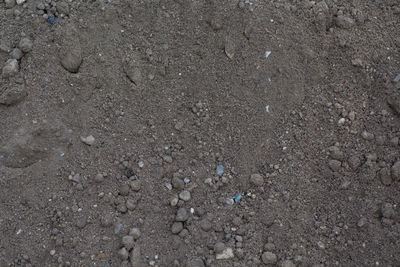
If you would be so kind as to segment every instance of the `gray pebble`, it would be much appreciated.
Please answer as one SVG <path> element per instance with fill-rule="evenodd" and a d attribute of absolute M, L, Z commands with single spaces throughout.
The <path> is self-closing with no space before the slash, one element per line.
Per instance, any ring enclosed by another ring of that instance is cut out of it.
<path fill-rule="evenodd" d="M 33 44 L 32 40 L 26 37 L 25 37 L 21 39 L 18 46 L 21 51 L 25 53 L 27 53 L 31 51 L 33 47 Z"/>
<path fill-rule="evenodd" d="M 225 244 L 221 242 L 217 242 L 214 246 L 214 252 L 217 254 L 219 254 L 223 252 L 225 248 Z"/>
<path fill-rule="evenodd" d="M 184 188 L 185 184 L 183 180 L 177 177 L 173 177 L 171 181 L 173 188 L 180 190 L 182 190 Z"/>
<path fill-rule="evenodd" d="M 183 191 L 179 194 L 179 198 L 184 201 L 189 201 L 191 198 L 191 193 L 189 191 L 185 190 Z"/>
<path fill-rule="evenodd" d="M 387 186 L 391 184 L 392 183 L 392 179 L 391 174 L 389 168 L 383 168 L 379 170 L 378 175 L 380 178 L 382 183 Z"/>
<path fill-rule="evenodd" d="M 354 20 L 353 19 L 343 15 L 340 15 L 336 17 L 335 22 L 336 26 L 341 27 L 339 28 L 347 29 L 351 28 L 354 24 Z"/>
<path fill-rule="evenodd" d="M 391 169 L 391 174 L 394 181 L 399 181 L 400 179 L 400 160 L 395 163 L 394 164 Z"/>
<path fill-rule="evenodd" d="M 136 208 L 136 206 L 137 202 L 133 199 L 127 199 L 126 204 L 127 209 L 133 211 L 131 210 L 135 210 Z"/>
<path fill-rule="evenodd" d="M 354 155 L 350 157 L 348 161 L 349 165 L 351 168 L 351 169 L 355 170 L 360 167 L 361 163 L 361 161 L 359 157 L 355 155 Z"/>
<path fill-rule="evenodd" d="M 263 186 L 264 182 L 264 181 L 263 177 L 259 174 L 252 174 L 250 177 L 250 181 L 253 185 L 258 186 Z"/>
<path fill-rule="evenodd" d="M 8 60 L 7 60 L 2 70 L 2 75 L 5 79 L 6 78 L 16 75 L 18 73 L 19 67 L 18 61 L 15 59 L 10 59 Z"/>
<path fill-rule="evenodd" d="M 122 245 L 128 249 L 129 250 L 133 248 L 135 241 L 134 243 L 134 238 L 132 236 L 128 235 L 127 235 L 123 237 L 122 238 Z"/>
<path fill-rule="evenodd" d="M 394 137 L 390 140 L 390 144 L 393 146 L 398 146 L 399 142 L 399 138 L 398 137 Z"/>
<path fill-rule="evenodd" d="M 290 260 L 286 260 L 281 263 L 281 267 L 296 267 L 296 265 Z"/>
<path fill-rule="evenodd" d="M 98 183 L 102 183 L 104 180 L 104 176 L 102 174 L 98 174 L 94 177 L 94 181 Z"/>
<path fill-rule="evenodd" d="M 368 221 L 367 220 L 365 217 L 364 217 L 360 218 L 360 219 L 357 224 L 357 226 L 361 228 L 362 227 L 367 224 Z"/>
<path fill-rule="evenodd" d="M 335 159 L 336 160 L 343 160 L 344 156 L 344 154 L 337 146 L 333 146 L 329 148 L 331 158 Z"/>
<path fill-rule="evenodd" d="M 174 222 L 172 225 L 171 230 L 173 234 L 177 234 L 181 232 L 183 229 L 183 223 L 181 222 Z"/>
<path fill-rule="evenodd" d="M 117 206 L 117 210 L 122 213 L 126 213 L 127 212 L 127 208 L 125 204 L 123 203 L 122 203 Z"/>
<path fill-rule="evenodd" d="M 129 254 L 128 250 L 124 247 L 122 248 L 118 251 L 118 256 L 119 256 L 121 260 L 127 260 L 129 258 Z"/>
<path fill-rule="evenodd" d="M 204 261 L 200 258 L 198 257 L 194 257 L 196 258 L 193 258 L 187 261 L 186 266 L 187 267 L 205 267 Z"/>
<path fill-rule="evenodd" d="M 36 7 L 38 10 L 44 10 L 45 9 L 45 5 L 41 2 L 39 2 Z"/>
<path fill-rule="evenodd" d="M 164 155 L 163 158 L 164 161 L 168 163 L 172 163 L 173 161 L 172 157 L 168 155 Z"/>
<path fill-rule="evenodd" d="M 144 267 L 145 265 L 142 258 L 141 251 L 140 247 L 139 246 L 135 246 L 131 253 L 130 258 L 130 262 L 132 267 Z"/>
<path fill-rule="evenodd" d="M 382 216 L 385 218 L 390 219 L 394 216 L 395 212 L 393 208 L 393 205 L 389 203 L 384 203 L 386 204 L 383 204 L 381 211 L 382 212 Z"/>
<path fill-rule="evenodd" d="M 13 8 L 16 4 L 16 1 L 14 0 L 4 0 L 6 8 L 11 9 L 9 8 Z"/>
<path fill-rule="evenodd" d="M 17 60 L 21 59 L 23 56 L 23 52 L 18 48 L 14 48 L 11 53 L 11 57 Z"/>
<path fill-rule="evenodd" d="M 119 234 L 123 226 L 123 224 L 119 223 L 117 224 L 116 224 L 114 228 L 114 232 L 115 234 Z"/>
<path fill-rule="evenodd" d="M 80 48 L 74 48 L 74 49 L 67 52 L 61 59 L 61 65 L 68 71 L 72 73 L 77 73 L 82 62 L 82 57 Z"/>
<path fill-rule="evenodd" d="M 129 235 L 133 237 L 134 239 L 135 240 L 139 239 L 141 235 L 141 232 L 139 228 L 132 228 L 129 233 Z"/>
<path fill-rule="evenodd" d="M 67 3 L 65 2 L 57 2 L 57 4 L 56 9 L 59 14 L 63 14 L 68 15 L 69 13 L 69 7 Z"/>
<path fill-rule="evenodd" d="M 362 138 L 366 140 L 373 140 L 374 138 L 374 134 L 370 133 L 366 131 L 363 131 L 361 134 Z"/>
<path fill-rule="evenodd" d="M 391 81 L 394 83 L 398 83 L 400 80 L 400 74 L 397 74 L 393 80 Z"/>
<path fill-rule="evenodd" d="M 341 168 L 341 162 L 337 160 L 329 160 L 328 165 L 331 170 L 335 172 L 338 172 Z"/>
<path fill-rule="evenodd" d="M 109 214 L 107 214 L 103 215 L 100 219 L 100 223 L 102 227 L 107 227 L 111 226 L 113 221 L 113 217 Z"/>
<path fill-rule="evenodd" d="M 274 244 L 269 242 L 270 243 L 266 243 L 264 246 L 264 250 L 267 251 L 271 251 L 275 250 L 275 246 Z"/>
<path fill-rule="evenodd" d="M 85 142 L 85 144 L 90 146 L 94 144 L 95 140 L 95 138 L 91 135 L 90 135 L 86 137 L 82 137 L 81 135 L 80 139 L 84 144 Z"/>
<path fill-rule="evenodd" d="M 87 218 L 84 216 L 79 218 L 78 218 L 76 222 L 76 226 L 80 229 L 82 229 L 86 226 L 87 222 Z"/>
<path fill-rule="evenodd" d="M 141 184 L 140 180 L 132 180 L 134 181 L 130 181 L 130 186 L 133 191 L 137 192 L 141 190 Z"/>
<path fill-rule="evenodd" d="M 203 231 L 207 232 L 211 230 L 212 229 L 212 225 L 210 221 L 207 219 L 202 219 L 200 222 L 200 226 Z"/>
<path fill-rule="evenodd" d="M 175 220 L 179 222 L 184 222 L 189 218 L 189 214 L 186 209 L 182 207 L 178 209 L 177 214 Z"/>
<path fill-rule="evenodd" d="M 121 196 L 125 196 L 129 195 L 130 190 L 130 186 L 128 184 L 124 184 L 120 186 L 119 193 Z"/>
<path fill-rule="evenodd" d="M 277 260 L 277 258 L 276 254 L 275 254 L 271 252 L 265 252 L 263 253 L 261 258 L 263 263 L 266 264 L 276 264 Z"/>

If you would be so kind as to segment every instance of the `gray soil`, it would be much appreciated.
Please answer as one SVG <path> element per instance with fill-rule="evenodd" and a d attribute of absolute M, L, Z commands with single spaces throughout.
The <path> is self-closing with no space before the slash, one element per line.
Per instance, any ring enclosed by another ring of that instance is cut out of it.
<path fill-rule="evenodd" d="M 0 266 L 132 266 L 186 267 L 299 266 L 400 266 L 400 3 L 396 0 L 250 0 L 0 0 Z"/>

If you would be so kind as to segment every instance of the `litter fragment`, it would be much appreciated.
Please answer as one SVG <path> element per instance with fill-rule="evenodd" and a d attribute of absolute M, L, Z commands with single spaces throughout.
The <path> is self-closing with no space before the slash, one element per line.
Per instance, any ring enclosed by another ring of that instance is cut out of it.
<path fill-rule="evenodd" d="M 188 178 L 186 177 L 185 176 L 184 181 L 185 184 L 188 184 L 192 181 Z"/>
<path fill-rule="evenodd" d="M 224 173 L 224 166 L 220 164 L 220 165 L 217 166 L 217 172 L 218 176 L 222 176 Z"/>
<path fill-rule="evenodd" d="M 173 187 L 172 186 L 170 183 L 166 183 L 165 186 L 168 190 L 172 190 Z"/>
<path fill-rule="evenodd" d="M 232 197 L 232 198 L 235 203 L 239 203 L 242 198 L 242 195 L 243 194 L 239 193 L 238 194 Z"/>
<path fill-rule="evenodd" d="M 265 108 L 267 113 L 269 113 L 269 105 L 265 105 L 267 106 Z"/>
<path fill-rule="evenodd" d="M 397 74 L 393 80 L 392 82 L 394 83 L 398 83 L 400 80 L 400 74 Z"/>
<path fill-rule="evenodd" d="M 266 51 L 265 54 L 265 58 L 268 58 L 269 56 L 272 52 L 270 51 Z"/>
<path fill-rule="evenodd" d="M 51 24 L 54 24 L 55 22 L 55 17 L 49 17 L 46 21 Z"/>

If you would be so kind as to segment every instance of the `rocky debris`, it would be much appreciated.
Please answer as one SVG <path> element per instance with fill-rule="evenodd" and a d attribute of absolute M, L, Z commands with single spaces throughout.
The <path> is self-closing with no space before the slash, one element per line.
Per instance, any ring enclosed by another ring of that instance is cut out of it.
<path fill-rule="evenodd" d="M 225 45 L 224 49 L 225 53 L 229 59 L 231 59 L 233 58 L 235 54 L 235 50 L 236 50 L 234 41 L 230 38 L 226 38 L 225 43 Z"/>
<path fill-rule="evenodd" d="M 79 69 L 82 62 L 82 54 L 81 50 L 78 45 L 77 47 L 69 49 L 68 48 L 68 52 L 62 57 L 60 61 L 62 66 L 68 71 L 72 73 L 77 73 Z"/>
<path fill-rule="evenodd" d="M 173 187 L 174 188 L 178 190 L 180 190 L 184 189 L 185 184 L 183 180 L 174 175 L 174 176 L 171 181 L 171 183 Z"/>
<path fill-rule="evenodd" d="M 397 83 L 400 81 L 400 74 L 398 74 L 393 78 L 392 82 L 396 84 Z"/>
<path fill-rule="evenodd" d="M 211 230 L 212 229 L 212 225 L 210 221 L 209 220 L 205 218 L 206 219 L 202 219 L 200 222 L 200 226 L 203 231 L 207 232 Z"/>
<path fill-rule="evenodd" d="M 129 80 L 136 85 L 140 84 L 143 78 L 142 70 L 141 69 L 143 64 L 141 58 L 140 54 L 137 52 L 133 52 L 128 58 L 124 60 L 123 64 L 123 68 Z"/>
<path fill-rule="evenodd" d="M 337 160 L 343 160 L 344 156 L 344 153 L 338 148 L 340 147 L 334 146 L 333 146 L 329 148 L 331 158 Z"/>
<path fill-rule="evenodd" d="M 27 1 L 25 0 L 16 0 L 17 5 L 21 5 L 25 3 Z"/>
<path fill-rule="evenodd" d="M 234 257 L 233 249 L 228 247 L 229 248 L 225 248 L 221 253 L 217 254 L 216 255 L 216 259 L 219 260 L 225 260 L 230 259 Z"/>
<path fill-rule="evenodd" d="M 332 160 L 334 159 L 330 160 L 329 159 L 328 165 L 331 170 L 335 172 L 336 172 L 340 171 L 341 167 L 341 163 L 342 164 L 340 161 L 336 160 Z"/>
<path fill-rule="evenodd" d="M 122 184 L 119 189 L 119 194 L 122 196 L 128 196 L 130 191 L 130 186 L 127 184 Z"/>
<path fill-rule="evenodd" d="M 25 37 L 21 39 L 18 45 L 18 47 L 22 52 L 27 53 L 31 51 L 33 47 L 33 41 L 29 38 Z"/>
<path fill-rule="evenodd" d="M 141 234 L 141 232 L 139 228 L 132 228 L 129 233 L 130 237 L 131 235 L 135 241 L 140 238 Z"/>
<path fill-rule="evenodd" d="M 353 19 L 344 15 L 338 15 L 335 19 L 335 24 L 340 28 L 346 29 L 350 29 L 355 23 Z"/>
<path fill-rule="evenodd" d="M 379 176 L 382 183 L 383 184 L 387 186 L 391 184 L 392 182 L 391 172 L 390 172 L 389 168 L 383 168 L 379 170 L 378 175 Z"/>
<path fill-rule="evenodd" d="M 360 156 L 354 155 L 352 156 L 348 159 L 348 161 L 349 165 L 352 170 L 355 170 L 359 168 L 361 164 L 361 161 L 359 157 Z"/>
<path fill-rule="evenodd" d="M 261 175 L 256 173 L 257 174 L 252 174 L 250 177 L 250 182 L 254 185 L 259 187 L 263 186 L 264 182 L 264 180 L 262 176 Z"/>
<path fill-rule="evenodd" d="M 383 217 L 389 219 L 391 219 L 395 214 L 395 212 L 392 204 L 388 203 L 384 203 L 382 206 L 381 211 Z"/>
<path fill-rule="evenodd" d="M 16 1 L 14 0 L 4 0 L 6 8 L 10 9 L 14 7 L 16 5 Z"/>
<path fill-rule="evenodd" d="M 131 180 L 129 183 L 131 189 L 135 192 L 139 192 L 141 190 L 142 184 L 140 180 Z"/>
<path fill-rule="evenodd" d="M 296 265 L 290 260 L 286 260 L 284 261 L 279 265 L 282 267 L 296 267 Z"/>
<path fill-rule="evenodd" d="M 366 131 L 363 131 L 361 134 L 361 135 L 363 139 L 371 141 L 372 140 L 375 138 L 374 134 L 370 133 Z"/>
<path fill-rule="evenodd" d="M 130 255 L 130 262 L 132 266 L 133 267 L 144 267 L 146 266 L 142 258 L 141 251 L 140 247 L 137 244 L 132 251 Z"/>
<path fill-rule="evenodd" d="M 362 227 L 366 225 L 368 221 L 365 217 L 364 217 L 360 218 L 361 219 L 357 222 L 357 226 L 361 228 Z"/>
<path fill-rule="evenodd" d="M 133 248 L 134 244 L 135 244 L 134 239 L 132 236 L 128 235 L 127 236 L 123 236 L 122 239 L 122 244 L 125 248 L 129 250 Z"/>
<path fill-rule="evenodd" d="M 80 139 L 83 143 L 90 146 L 94 144 L 95 140 L 95 138 L 91 135 L 90 135 L 86 137 L 82 137 L 81 135 Z"/>
<path fill-rule="evenodd" d="M 400 179 L 400 160 L 396 162 L 395 162 L 391 168 L 391 174 L 394 181 L 399 181 Z"/>
<path fill-rule="evenodd" d="M 100 174 L 95 175 L 94 180 L 96 183 L 100 183 L 104 182 L 105 179 L 104 178 L 103 174 L 99 173 Z"/>
<path fill-rule="evenodd" d="M 184 222 L 188 220 L 189 216 L 189 214 L 186 209 L 182 207 L 183 208 L 179 208 L 177 212 L 175 220 L 178 222 Z"/>
<path fill-rule="evenodd" d="M 17 74 L 19 70 L 19 65 L 17 60 L 15 59 L 11 59 L 7 60 L 2 70 L 2 74 L 3 78 L 8 78 L 13 76 Z"/>
<path fill-rule="evenodd" d="M 121 260 L 127 260 L 129 257 L 129 251 L 124 247 L 122 248 L 118 251 L 118 255 Z"/>
<path fill-rule="evenodd" d="M 27 95 L 27 92 L 24 85 L 16 85 L 16 86 L 9 88 L 6 89 L 0 96 L 0 104 L 2 104 L 8 106 L 14 105 L 19 103 L 23 100 L 24 100 Z"/>
<path fill-rule="evenodd" d="M 101 216 L 100 220 L 100 224 L 101 226 L 106 228 L 111 226 L 113 222 L 113 217 L 109 214 L 103 214 L 105 215 Z"/>
<path fill-rule="evenodd" d="M 186 265 L 184 266 L 187 267 L 203 267 L 207 266 L 205 265 L 203 260 L 202 259 L 198 257 L 195 257 L 187 261 Z"/>
<path fill-rule="evenodd" d="M 179 194 L 179 198 L 184 201 L 189 201 L 191 198 L 191 193 L 189 191 L 185 190 L 183 191 Z"/>
<path fill-rule="evenodd" d="M 183 229 L 183 223 L 181 222 L 174 222 L 171 227 L 171 232 L 174 234 L 179 234 Z"/>
<path fill-rule="evenodd" d="M 57 2 L 57 4 L 56 9 L 59 14 L 69 15 L 69 8 L 68 3 L 62 1 L 60 2 L 61 1 Z"/>
<path fill-rule="evenodd" d="M 223 252 L 225 248 L 225 244 L 221 242 L 217 242 L 216 244 L 215 242 L 214 248 L 214 252 L 217 254 L 219 254 Z"/>
<path fill-rule="evenodd" d="M 276 254 L 275 254 L 271 252 L 264 252 L 261 257 L 263 263 L 266 264 L 276 264 L 278 259 L 277 258 Z"/>
<path fill-rule="evenodd" d="M 23 56 L 23 52 L 18 48 L 14 48 L 10 54 L 10 55 L 13 59 L 20 60 Z"/>
<path fill-rule="evenodd" d="M 387 102 L 389 106 L 393 111 L 396 114 L 400 116 L 400 96 L 395 96 L 391 95 L 393 96 L 388 97 Z"/>

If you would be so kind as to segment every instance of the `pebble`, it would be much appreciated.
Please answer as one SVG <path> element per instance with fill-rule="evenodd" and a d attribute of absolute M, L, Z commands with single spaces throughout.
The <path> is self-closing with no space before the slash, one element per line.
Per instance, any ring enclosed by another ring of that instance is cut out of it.
<path fill-rule="evenodd" d="M 94 177 L 94 181 L 97 183 L 102 183 L 104 180 L 104 176 L 103 175 L 99 173 L 100 174 L 98 174 Z"/>
<path fill-rule="evenodd" d="M 374 134 L 370 133 L 366 131 L 363 131 L 361 134 L 362 138 L 366 140 L 370 140 L 369 141 L 374 139 Z"/>
<path fill-rule="evenodd" d="M 113 221 L 113 217 L 109 214 L 105 214 L 107 215 L 103 215 L 100 219 L 100 225 L 103 227 L 107 227 L 111 226 Z"/>
<path fill-rule="evenodd" d="M 191 193 L 189 191 L 185 190 L 183 191 L 179 194 L 179 198 L 184 201 L 189 201 L 191 198 Z"/>
<path fill-rule="evenodd" d="M 171 182 L 173 187 L 174 188 L 180 190 L 184 189 L 185 184 L 183 180 L 177 177 L 173 177 Z"/>
<path fill-rule="evenodd" d="M 296 267 L 296 265 L 290 260 L 286 260 L 281 263 L 281 267 Z"/>
<path fill-rule="evenodd" d="M 231 248 L 228 248 L 224 249 L 221 253 L 217 254 L 216 255 L 216 259 L 219 260 L 223 260 L 230 259 L 234 257 L 233 249 Z"/>
<path fill-rule="evenodd" d="M 277 258 L 276 254 L 275 254 L 271 252 L 265 252 L 263 253 L 261 258 L 263 263 L 266 264 L 276 264 L 277 262 Z"/>
<path fill-rule="evenodd" d="M 132 180 L 134 181 L 130 181 L 130 185 L 131 189 L 135 192 L 139 192 L 141 189 L 141 182 L 138 180 Z"/>
<path fill-rule="evenodd" d="M 344 158 L 344 154 L 337 146 L 333 146 L 329 148 L 331 158 L 335 159 L 336 160 L 342 160 Z"/>
<path fill-rule="evenodd" d="M 355 155 L 354 155 L 350 157 L 348 161 L 349 165 L 351 168 L 351 169 L 355 170 L 359 168 L 361 164 L 361 161 L 359 157 Z"/>
<path fill-rule="evenodd" d="M 220 176 L 221 177 L 224 173 L 224 166 L 220 164 L 220 165 L 217 166 L 217 172 L 218 176 Z"/>
<path fill-rule="evenodd" d="M 329 160 L 328 165 L 331 170 L 335 172 L 338 172 L 341 168 L 341 162 L 337 160 Z"/>
<path fill-rule="evenodd" d="M 23 57 L 23 52 L 18 48 L 14 48 L 11 53 L 11 57 L 14 59 L 19 60 Z"/>
<path fill-rule="evenodd" d="M 27 53 L 31 51 L 33 47 L 33 41 L 29 38 L 25 37 L 21 39 L 18 46 L 21 51 L 25 53 Z"/>
<path fill-rule="evenodd" d="M 193 258 L 187 261 L 186 266 L 184 267 L 205 267 L 204 261 L 200 258 L 198 257 L 194 257 L 196 258 Z"/>
<path fill-rule="evenodd" d="M 95 140 L 95 138 L 91 135 L 90 135 L 86 137 L 82 137 L 81 135 L 80 139 L 84 144 L 85 142 L 85 144 L 90 146 L 94 144 Z"/>
<path fill-rule="evenodd" d="M 394 164 L 391 169 L 391 174 L 394 181 L 399 181 L 400 179 L 400 160 L 395 163 Z"/>
<path fill-rule="evenodd" d="M 263 186 L 264 182 L 264 181 L 263 177 L 259 174 L 255 173 L 257 174 L 252 174 L 250 177 L 250 181 L 253 185 L 258 186 Z"/>
<path fill-rule="evenodd" d="M 136 201 L 132 199 L 127 199 L 126 204 L 127 209 L 132 211 L 133 210 L 137 209 L 136 208 Z"/>
<path fill-rule="evenodd" d="M 122 248 L 118 251 L 118 256 L 119 256 L 121 260 L 127 260 L 129 258 L 129 254 L 128 250 L 124 247 Z"/>
<path fill-rule="evenodd" d="M 133 237 L 134 239 L 135 240 L 139 239 L 141 235 L 141 232 L 139 228 L 132 228 L 129 233 L 129 235 Z"/>
<path fill-rule="evenodd" d="M 16 75 L 18 73 L 19 67 L 18 61 L 15 59 L 10 59 L 8 60 L 7 60 L 2 70 L 2 75 L 5 79 L 6 78 Z"/>
<path fill-rule="evenodd" d="M 393 137 L 392 139 L 391 137 L 390 144 L 393 146 L 397 146 L 399 143 L 399 138 L 397 137 Z"/>
<path fill-rule="evenodd" d="M 82 57 L 80 48 L 76 48 L 75 46 L 75 48 L 67 52 L 61 59 L 61 65 L 68 71 L 72 73 L 77 73 L 82 62 Z"/>
<path fill-rule="evenodd" d="M 212 229 L 212 225 L 210 221 L 207 219 L 202 219 L 200 222 L 200 226 L 203 231 L 207 232 L 211 230 Z"/>
<path fill-rule="evenodd" d="M 130 189 L 129 185 L 128 184 L 124 184 L 120 186 L 119 193 L 120 195 L 125 196 L 129 195 Z"/>
<path fill-rule="evenodd" d="M 144 267 L 145 265 L 142 259 L 141 250 L 139 246 L 135 246 L 131 253 L 130 258 L 130 262 L 132 267 Z"/>
<path fill-rule="evenodd" d="M 170 201 L 170 205 L 173 207 L 177 205 L 179 200 L 178 197 L 173 197 Z"/>
<path fill-rule="evenodd" d="M 171 231 L 174 234 L 179 234 L 183 229 L 183 223 L 181 222 L 175 222 L 172 224 Z"/>
<path fill-rule="evenodd" d="M 79 229 L 83 229 L 86 225 L 87 224 L 87 220 L 86 217 L 81 217 L 77 219 L 76 225 Z"/>
<path fill-rule="evenodd" d="M 16 5 L 16 1 L 14 0 L 4 0 L 6 7 L 7 8 L 9 9 L 14 7 Z"/>
<path fill-rule="evenodd" d="M 382 216 L 385 218 L 390 219 L 394 216 L 395 212 L 394 213 L 393 205 L 389 203 L 384 203 L 386 204 L 383 204 L 381 211 L 382 212 Z"/>
<path fill-rule="evenodd" d="M 338 26 L 340 28 L 347 29 L 351 28 L 354 24 L 354 20 L 353 19 L 343 15 L 340 15 L 336 17 L 335 22 L 336 26 Z"/>
<path fill-rule="evenodd" d="M 232 39 L 228 38 L 227 38 L 225 42 L 225 47 L 224 49 L 225 53 L 229 59 L 232 59 L 234 57 L 236 48 L 235 49 L 235 45 Z"/>
<path fill-rule="evenodd" d="M 164 161 L 168 163 L 172 163 L 173 161 L 172 157 L 168 155 L 164 155 L 163 158 Z"/>
<path fill-rule="evenodd" d="M 223 252 L 225 248 L 225 244 L 221 242 L 217 242 L 214 246 L 214 252 L 217 254 L 219 254 Z"/>
<path fill-rule="evenodd" d="M 27 1 L 25 0 L 16 0 L 17 5 L 21 5 L 25 3 Z"/>
<path fill-rule="evenodd" d="M 1 95 L 0 93 L 0 104 L 3 104 L 9 106 L 17 104 L 24 100 L 27 95 L 27 90 L 26 92 L 25 86 L 20 86 L 16 85 L 15 87 L 11 87 L 6 89 Z"/>
<path fill-rule="evenodd" d="M 368 221 L 367 220 L 365 217 L 364 217 L 360 218 L 360 219 L 357 224 L 357 226 L 361 228 L 362 227 L 367 224 Z"/>
<path fill-rule="evenodd" d="M 175 220 L 179 222 L 184 222 L 188 220 L 189 216 L 189 214 L 186 209 L 182 207 L 183 208 L 179 208 L 177 212 Z"/>
<path fill-rule="evenodd" d="M 392 183 L 392 179 L 391 174 L 389 168 L 383 168 L 379 170 L 378 175 L 380 178 L 382 183 L 387 186 L 391 184 Z"/>
<path fill-rule="evenodd" d="M 133 248 L 134 244 L 135 244 L 134 239 L 132 236 L 128 235 L 127 235 L 123 237 L 122 238 L 122 245 L 129 250 Z"/>
<path fill-rule="evenodd" d="M 397 74 L 393 80 L 391 81 L 394 83 L 398 83 L 400 80 L 400 74 Z"/>

